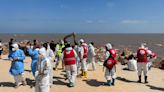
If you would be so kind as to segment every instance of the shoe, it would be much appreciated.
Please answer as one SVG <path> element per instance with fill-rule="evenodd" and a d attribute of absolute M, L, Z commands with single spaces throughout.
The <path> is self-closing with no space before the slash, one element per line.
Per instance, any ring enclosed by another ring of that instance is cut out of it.
<path fill-rule="evenodd" d="M 80 75 L 83 76 L 84 76 L 84 71 L 82 70 Z"/>
<path fill-rule="evenodd" d="M 19 84 L 15 84 L 15 87 L 13 88 L 19 88 L 20 85 Z"/>
<path fill-rule="evenodd" d="M 25 86 L 28 84 L 24 81 L 22 81 L 22 85 Z"/>
<path fill-rule="evenodd" d="M 75 86 L 74 83 L 70 82 L 70 87 L 74 87 Z"/>
<path fill-rule="evenodd" d="M 113 77 L 111 85 L 112 84 L 114 87 L 115 83 L 115 79 Z"/>
<path fill-rule="evenodd" d="M 145 83 L 149 83 L 147 80 L 147 76 L 145 76 Z"/>
<path fill-rule="evenodd" d="M 139 77 L 138 83 L 141 83 L 141 76 L 138 76 L 138 79 Z"/>
<path fill-rule="evenodd" d="M 87 72 L 84 72 L 84 78 L 87 78 Z"/>
<path fill-rule="evenodd" d="M 67 86 L 70 87 L 70 83 L 68 83 Z"/>
<path fill-rule="evenodd" d="M 55 72 L 56 71 L 59 69 L 55 68 Z"/>
<path fill-rule="evenodd" d="M 107 83 L 104 84 L 110 86 L 112 85 L 111 80 L 107 80 Z"/>

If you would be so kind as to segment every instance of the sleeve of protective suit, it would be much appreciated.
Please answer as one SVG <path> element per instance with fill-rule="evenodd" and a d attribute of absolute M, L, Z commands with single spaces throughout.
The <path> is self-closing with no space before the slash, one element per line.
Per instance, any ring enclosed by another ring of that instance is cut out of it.
<path fill-rule="evenodd" d="M 147 50 L 148 56 L 152 55 L 152 51 L 151 50 Z"/>
<path fill-rule="evenodd" d="M 12 60 L 12 52 L 10 52 L 8 56 L 8 57 L 12 62 L 11 58 Z"/>
<path fill-rule="evenodd" d="M 74 52 L 75 58 L 78 58 L 78 56 L 75 50 L 73 50 Z"/>
<path fill-rule="evenodd" d="M 52 61 L 54 58 L 54 54 L 52 50 L 50 48 L 48 54 L 49 52 L 48 56 L 49 54 L 48 58 Z"/>
<path fill-rule="evenodd" d="M 37 77 L 39 73 L 39 59 L 36 65 L 35 77 Z"/>
<path fill-rule="evenodd" d="M 107 60 L 109 58 L 110 54 L 107 50 L 105 54 L 104 60 Z"/>
<path fill-rule="evenodd" d="M 95 50 L 95 49 L 92 45 L 91 50 L 91 52 L 94 57 L 96 55 Z"/>
<path fill-rule="evenodd" d="M 84 54 L 84 50 L 82 46 L 80 48 L 80 59 L 83 59 Z"/>
<path fill-rule="evenodd" d="M 34 56 L 35 55 L 39 53 L 37 51 L 32 49 L 31 47 L 29 50 L 28 48 L 28 53 L 30 56 Z"/>
<path fill-rule="evenodd" d="M 19 61 L 23 61 L 25 59 L 25 55 L 23 51 L 24 50 L 19 50 L 20 56 L 18 58 Z"/>
<path fill-rule="evenodd" d="M 51 69 L 51 64 L 49 60 L 47 59 L 46 61 L 45 68 L 43 73 L 45 74 L 49 74 Z"/>

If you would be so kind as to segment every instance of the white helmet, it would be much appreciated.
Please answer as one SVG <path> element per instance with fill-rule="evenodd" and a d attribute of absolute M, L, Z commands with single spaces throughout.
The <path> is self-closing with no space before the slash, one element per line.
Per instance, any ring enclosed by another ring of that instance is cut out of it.
<path fill-rule="evenodd" d="M 108 50 L 112 48 L 112 45 L 109 43 L 108 43 L 104 46 L 106 46 Z"/>
<path fill-rule="evenodd" d="M 81 41 L 79 42 L 84 43 L 84 40 L 82 39 L 79 40 Z"/>
<path fill-rule="evenodd" d="M 62 40 L 59 41 L 61 42 L 59 43 L 64 44 L 64 41 Z"/>
<path fill-rule="evenodd" d="M 141 48 L 145 48 L 146 43 L 142 43 L 141 46 Z"/>

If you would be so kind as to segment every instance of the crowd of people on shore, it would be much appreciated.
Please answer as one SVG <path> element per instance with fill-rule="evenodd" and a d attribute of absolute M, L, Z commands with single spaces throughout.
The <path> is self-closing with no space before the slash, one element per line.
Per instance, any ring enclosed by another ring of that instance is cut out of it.
<path fill-rule="evenodd" d="M 73 44 L 69 42 L 64 39 L 65 40 L 60 40 L 56 45 L 54 41 L 43 43 L 37 40 L 33 40 L 33 42 L 28 42 L 26 45 L 28 55 L 30 56 L 32 61 L 31 63 L 31 67 L 32 75 L 34 76 L 35 80 L 35 92 L 50 92 L 50 89 L 53 83 L 53 67 L 55 67 L 55 70 L 58 70 L 58 66 L 62 63 L 62 69 L 65 70 L 66 75 L 67 75 L 65 79 L 69 81 L 68 82 L 67 86 L 70 87 L 74 87 L 76 83 L 76 77 L 79 77 L 87 79 L 88 74 L 88 68 L 91 64 L 92 66 L 93 71 L 96 71 L 96 67 L 95 58 L 96 54 L 95 51 L 94 42 L 87 44 L 84 39 L 80 39 L 77 43 L 74 39 L 74 44 Z M 156 56 L 153 52 L 146 47 L 145 48 L 145 44 L 141 44 L 141 47 L 139 47 L 135 54 L 130 55 L 128 58 L 128 68 L 131 70 L 137 70 L 138 72 L 138 82 L 141 83 L 141 80 L 142 70 L 144 74 L 145 83 L 148 83 L 148 72 L 151 66 L 153 60 L 155 60 Z M 11 75 L 15 76 L 14 77 L 16 88 L 17 88 L 21 85 L 26 85 L 26 83 L 24 73 L 24 61 L 26 57 L 24 51 L 19 48 L 19 43 L 15 42 L 12 38 L 9 43 L 9 53 L 8 57 L 11 62 L 11 66 L 9 71 Z M 107 43 L 104 47 L 105 49 L 103 65 L 105 69 L 105 73 L 104 76 L 106 80 L 107 81 L 105 85 L 112 86 L 116 85 L 115 84 L 116 78 L 116 64 L 118 63 L 116 50 L 113 48 L 111 43 Z M 52 64 L 52 62 L 55 62 L 55 65 Z M 1 43 L 0 46 L 1 48 Z"/>

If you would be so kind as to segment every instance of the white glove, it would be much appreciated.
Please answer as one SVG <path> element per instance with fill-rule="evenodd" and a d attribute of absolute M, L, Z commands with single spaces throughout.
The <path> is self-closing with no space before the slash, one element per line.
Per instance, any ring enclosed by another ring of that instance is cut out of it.
<path fill-rule="evenodd" d="M 13 59 L 11 58 L 8 59 L 11 61 L 13 61 Z"/>
<path fill-rule="evenodd" d="M 35 78 L 38 76 L 39 72 L 40 71 L 36 71 L 35 74 Z"/>

